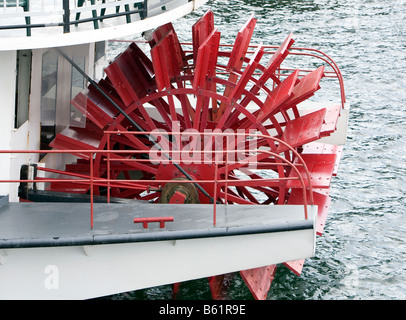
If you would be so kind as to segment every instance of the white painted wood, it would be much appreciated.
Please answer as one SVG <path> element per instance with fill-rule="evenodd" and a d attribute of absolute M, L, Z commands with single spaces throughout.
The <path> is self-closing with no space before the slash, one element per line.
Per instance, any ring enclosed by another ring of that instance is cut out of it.
<path fill-rule="evenodd" d="M 325 143 L 329 144 L 342 146 L 346 143 L 348 126 L 349 114 L 350 105 L 348 103 L 344 103 L 344 108 L 341 108 L 339 117 L 337 122 L 336 131 L 329 135 L 329 136 L 316 140 L 321 143 Z M 336 105 L 338 103 L 330 102 L 322 102 L 304 101 L 298 105 L 299 112 L 306 111 L 313 111 L 318 110 L 325 107 Z"/>
<path fill-rule="evenodd" d="M 24 248 L 1 248 L 0 283 L 0 299 L 84 299 L 195 279 L 289 261 L 308 258 L 314 255 L 317 206 L 309 206 L 309 224 L 304 228 L 284 228 L 303 221 L 303 206 L 247 206 L 218 206 L 217 219 L 217 227 L 213 227 L 211 217 L 210 205 L 186 205 L 167 205 L 95 204 L 95 230 L 86 229 L 88 216 L 78 208 L 88 209 L 86 205 L 73 203 L 68 205 L 44 204 L 30 205 L 31 211 L 24 209 L 28 204 L 10 204 L 0 212 L 0 222 L 8 221 L 8 228 L 0 223 L 0 232 L 3 244 L 9 240 L 13 241 L 22 236 L 26 239 L 44 239 L 56 237 L 60 240 L 77 237 L 81 239 L 93 236 L 95 240 L 111 236 L 142 237 L 151 236 L 156 240 L 161 231 L 168 235 L 172 232 L 185 231 L 188 235 L 212 233 L 226 229 L 230 232 L 239 227 L 269 226 L 273 232 L 198 238 L 189 237 L 178 240 L 148 241 L 111 244 Z M 162 215 L 162 211 L 174 216 L 174 223 L 168 223 L 164 231 L 153 225 L 147 230 L 143 230 L 141 225 L 126 224 L 136 217 Z M 58 288 L 48 287 L 54 275 Z M 62 216 L 54 215 L 57 209 Z"/>
<path fill-rule="evenodd" d="M 0 83 L 0 99 L 2 107 L 1 106 L 0 127 L 0 150 L 10 150 L 12 146 L 11 139 L 12 131 L 14 127 L 15 101 L 16 71 L 16 51 L 10 51 L 6 52 L 0 52 L 0 68 L 1 72 Z M 10 179 L 10 154 L 0 154 L 0 180 L 5 179 L 5 180 Z M 0 183 L 0 195 L 7 195 L 10 193 L 9 184 Z"/>
<path fill-rule="evenodd" d="M 27 49 L 34 49 L 54 47 L 61 47 L 93 42 L 104 41 L 109 39 L 120 38 L 136 34 L 140 34 L 144 31 L 152 29 L 164 24 L 178 19 L 191 12 L 208 0 L 200 0 L 196 3 L 194 1 L 172 7 L 168 6 L 167 11 L 163 11 L 160 14 L 127 24 L 124 19 L 119 20 L 122 22 L 103 22 L 103 27 L 94 31 L 92 24 L 87 27 L 80 27 L 76 29 L 72 26 L 70 33 L 63 34 L 60 27 L 49 27 L 32 30 L 32 37 L 25 37 L 25 30 L 21 30 L 9 31 L 8 33 L 0 32 L 0 36 L 2 40 L 0 43 L 0 51 Z M 23 24 L 26 22 L 22 16 L 17 24 Z M 0 21 L 7 17 L 0 13 Z"/>
<path fill-rule="evenodd" d="M 341 109 L 337 124 L 336 131 L 329 136 L 328 137 L 324 137 L 318 140 L 318 141 L 322 143 L 326 143 L 334 145 L 341 145 L 339 146 L 345 145 L 347 138 L 349 115 L 350 105 L 346 103 L 344 107 L 344 109 Z"/>
<path fill-rule="evenodd" d="M 0 265 L 0 299 L 85 299 L 200 278 L 294 260 L 307 258 L 314 255 L 315 235 L 314 229 L 296 231 L 215 238 L 106 245 L 99 245 L 88 247 L 65 247 L 22 249 L 12 249 L 4 250 L 7 254 L 2 256 L 2 265 Z"/>

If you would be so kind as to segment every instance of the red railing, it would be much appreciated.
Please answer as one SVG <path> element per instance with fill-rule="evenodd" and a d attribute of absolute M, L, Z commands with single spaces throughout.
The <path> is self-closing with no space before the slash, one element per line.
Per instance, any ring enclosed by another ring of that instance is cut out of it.
<path fill-rule="evenodd" d="M 328 55 L 320 50 L 311 48 L 301 47 L 291 47 L 289 50 L 289 55 L 296 56 L 305 56 L 315 58 L 320 60 L 327 64 L 331 69 L 331 71 L 324 71 L 325 77 L 328 78 L 335 78 L 338 80 L 341 103 L 342 108 L 344 108 L 346 100 L 346 96 L 345 92 L 343 76 L 338 66 L 334 60 Z M 275 75 L 279 77 L 286 77 L 296 69 L 290 68 L 284 67 L 286 68 L 277 68 L 278 71 Z M 109 40 L 112 42 L 120 42 L 129 43 L 133 42 L 140 43 L 148 43 L 144 41 L 122 40 Z M 278 46 L 270 45 L 263 45 L 264 49 L 269 49 L 274 50 L 278 49 Z M 231 44 L 220 44 L 220 48 L 231 48 L 234 46 Z M 230 52 L 221 51 L 218 56 L 226 56 L 230 54 Z M 273 55 L 276 51 L 265 51 L 263 55 Z M 299 68 L 300 73 L 307 73 L 313 71 Z M 191 46 L 194 44 L 187 42 L 180 44 L 183 46 Z M 188 54 L 192 54 L 194 52 L 191 50 L 184 50 L 184 52 Z M 257 47 L 256 45 L 250 45 L 249 47 L 253 49 Z M 248 51 L 247 54 L 253 54 L 255 51 Z M 247 63 L 249 61 L 249 57 L 245 57 Z M 254 75 L 260 75 L 263 73 L 254 73 Z M 224 74 L 229 74 L 229 72 L 223 71 Z M 216 73 L 221 74 L 222 70 Z"/>
<path fill-rule="evenodd" d="M 117 187 L 142 189 L 146 191 L 149 190 L 152 183 L 163 185 L 174 180 L 121 180 L 111 179 L 110 174 L 110 162 L 120 160 L 124 162 L 135 161 L 142 162 L 151 160 L 147 159 L 119 159 L 111 156 L 112 154 L 116 155 L 121 153 L 144 154 L 151 150 L 110 150 L 110 143 L 107 143 L 107 150 L 0 150 L 0 154 L 38 154 L 42 153 L 57 154 L 84 154 L 89 156 L 90 170 L 90 175 L 73 173 L 55 169 L 38 167 L 37 169 L 47 172 L 60 174 L 75 177 L 75 179 L 47 178 L 42 177 L 33 179 L 1 179 L 0 183 L 44 183 L 67 182 L 75 184 L 84 184 L 89 186 L 90 192 L 90 225 L 93 230 L 94 205 L 94 186 L 107 186 L 107 202 L 110 202 L 110 187 Z M 266 179 L 232 180 L 234 179 L 219 179 L 217 172 L 220 165 L 224 165 L 227 173 L 230 165 L 228 162 L 228 154 L 237 150 L 223 150 L 219 151 L 213 150 L 210 152 L 224 152 L 226 157 L 221 160 L 214 159 L 215 171 L 214 179 L 197 180 L 177 180 L 176 183 L 206 183 L 214 185 L 213 206 L 213 225 L 216 225 L 217 187 L 225 186 L 224 203 L 227 204 L 228 197 L 227 187 L 240 185 L 247 186 L 252 186 L 260 184 L 266 185 L 283 185 L 290 180 L 299 180 L 302 190 L 304 209 L 304 218 L 308 220 L 308 204 L 313 205 L 313 194 L 310 173 L 305 163 L 299 153 L 285 142 L 277 138 L 259 134 L 219 133 L 213 132 L 211 133 L 205 133 L 214 137 L 220 135 L 223 137 L 229 134 L 242 135 L 265 139 L 285 145 L 290 152 L 297 163 L 291 161 L 276 153 L 269 150 L 254 149 L 243 150 L 252 154 L 262 154 L 268 157 L 272 157 L 276 160 L 274 164 L 277 167 L 289 167 L 295 172 L 296 177 L 292 176 Z M 107 165 L 107 178 L 98 177 L 94 173 L 94 157 L 98 154 L 103 155 Z M 149 135 L 153 132 L 106 131 L 107 141 L 110 141 L 112 135 Z M 260 164 L 254 157 L 246 163 L 252 165 Z M 304 175 L 299 172 L 299 167 L 303 168 Z M 173 163 L 173 160 L 168 159 L 166 163 Z M 165 132 L 165 134 L 174 134 L 174 132 Z M 168 152 L 171 150 L 161 150 L 161 152 Z M 181 150 L 180 152 L 190 152 Z M 196 134 L 202 134 L 197 131 Z"/>
<path fill-rule="evenodd" d="M 325 77 L 330 78 L 335 78 L 339 81 L 341 104 L 343 109 L 346 101 L 344 83 L 342 74 L 339 68 L 333 59 L 322 51 L 316 49 L 303 47 L 291 47 L 289 50 L 289 56 L 304 56 L 316 58 L 323 61 L 325 63 L 333 70 L 331 71 L 324 71 Z M 283 73 L 283 71 L 291 72 L 297 69 L 292 68 L 284 68 L 278 67 L 278 72 L 274 75 L 281 77 L 287 77 L 291 73 Z M 278 49 L 278 46 L 270 45 L 263 45 L 263 49 Z M 230 44 L 220 44 L 220 47 L 225 48 L 231 48 L 234 46 Z M 310 70 L 298 68 L 301 73 L 308 73 L 314 70 Z M 277 51 L 265 51 L 264 55 L 272 55 Z M 222 51 L 220 55 L 226 56 L 231 52 L 226 52 Z M 253 49 L 259 47 L 256 45 L 250 45 L 249 47 Z M 192 43 L 181 43 L 184 45 L 192 46 Z M 248 51 L 247 54 L 253 54 L 255 51 Z M 244 59 L 248 62 L 249 60 L 249 56 Z M 192 51 L 184 51 L 187 52 L 192 53 Z M 258 75 L 262 75 L 259 72 Z"/>

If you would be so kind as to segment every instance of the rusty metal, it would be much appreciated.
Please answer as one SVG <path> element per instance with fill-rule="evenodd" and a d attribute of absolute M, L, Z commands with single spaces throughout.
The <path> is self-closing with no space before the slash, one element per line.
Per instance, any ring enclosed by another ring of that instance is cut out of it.
<path fill-rule="evenodd" d="M 185 178 L 180 177 L 172 179 L 173 182 L 169 182 L 165 184 L 164 188 L 162 190 L 161 195 L 159 201 L 161 203 L 190 203 L 199 204 L 199 195 L 196 187 Z M 186 180 L 190 183 L 177 183 L 178 180 Z"/>

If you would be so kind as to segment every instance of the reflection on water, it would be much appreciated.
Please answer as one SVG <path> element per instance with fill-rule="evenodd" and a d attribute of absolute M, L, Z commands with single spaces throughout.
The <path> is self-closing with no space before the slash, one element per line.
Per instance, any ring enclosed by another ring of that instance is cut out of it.
<path fill-rule="evenodd" d="M 405 209 L 406 205 L 406 114 L 404 102 L 406 98 L 406 80 L 405 76 L 406 46 L 404 31 L 404 22 L 406 18 L 406 1 L 351 0 L 329 1 L 325 0 L 305 1 L 281 0 L 277 1 L 259 0 L 216 0 L 209 2 L 197 12 L 173 23 L 182 41 L 190 41 L 191 25 L 209 8 L 214 12 L 216 25 L 222 33 L 222 41 L 232 43 L 238 31 L 252 12 L 258 19 L 253 41 L 268 44 L 279 44 L 290 31 L 294 33 L 295 45 L 317 48 L 331 56 L 338 63 L 345 80 L 347 100 L 351 107 L 348 139 L 340 165 L 338 176 L 333 179 L 331 191 L 332 201 L 324 235 L 317 238 L 316 257 L 307 260 L 301 276 L 297 277 L 283 266 L 279 267 L 267 299 L 406 299 L 406 247 L 405 243 L 406 225 Z M 179 299 L 210 299 L 210 293 L 206 279 L 184 283 L 180 291 Z M 171 299 L 170 285 L 114 296 L 120 299 Z M 231 283 L 228 299 L 253 299 L 238 274 Z M 322 85 L 322 89 L 317 94 L 320 100 L 339 97 L 337 92 Z"/>

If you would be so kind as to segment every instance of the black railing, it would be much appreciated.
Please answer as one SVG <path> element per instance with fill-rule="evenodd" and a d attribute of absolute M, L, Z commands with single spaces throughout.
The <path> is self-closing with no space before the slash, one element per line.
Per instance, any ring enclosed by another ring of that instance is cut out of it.
<path fill-rule="evenodd" d="M 64 33 L 70 33 L 72 25 L 78 26 L 79 24 L 93 22 L 94 29 L 99 29 L 99 23 L 106 19 L 114 18 L 122 16 L 126 16 L 126 22 L 131 24 L 132 20 L 131 15 L 138 14 L 141 21 L 148 17 L 149 9 L 158 9 L 162 11 L 166 11 L 168 5 L 174 0 L 162 0 L 157 3 L 149 4 L 154 1 L 143 0 L 125 1 L 117 1 L 117 4 L 111 3 L 106 3 L 106 0 L 102 0 L 99 4 L 96 5 L 96 0 L 90 0 L 91 6 L 86 8 L 84 6 L 85 0 L 78 0 L 77 5 L 72 9 L 70 0 L 62 0 L 62 12 L 61 20 L 59 22 L 41 23 L 31 23 L 30 6 L 30 0 L 24 0 L 16 1 L 10 0 L 0 0 L 0 9 L 19 6 L 24 8 L 24 13 L 18 14 L 18 17 L 24 17 L 27 24 L 0 25 L 0 30 L 26 29 L 26 35 L 31 37 L 31 28 L 62 27 Z M 81 12 L 92 10 L 92 16 L 80 19 Z M 115 6 L 115 13 L 105 14 L 107 9 Z M 194 0 L 185 0 L 186 4 Z M 75 14 L 74 20 L 70 17 Z M 82 6 L 84 10 L 79 10 Z M 123 11 L 119 10 L 124 7 Z M 34 13 L 38 16 L 38 12 Z"/>
<path fill-rule="evenodd" d="M 141 20 L 148 16 L 148 0 L 140 1 L 135 1 L 131 4 L 137 9 L 130 9 L 130 4 L 124 4 L 124 12 L 120 12 L 120 4 L 116 5 L 116 13 L 110 14 L 105 15 L 106 8 L 101 5 L 100 15 L 98 15 L 97 10 L 92 10 L 92 17 L 90 18 L 80 19 L 80 12 L 76 12 L 76 17 L 74 21 L 70 21 L 70 0 L 63 0 L 64 20 L 64 33 L 70 33 L 70 26 L 74 24 L 76 26 L 81 23 L 93 22 L 95 30 L 99 28 L 98 22 L 109 18 L 113 18 L 126 15 L 126 22 L 131 24 L 131 14 L 139 14 Z M 78 0 L 78 7 L 82 7 L 84 3 L 84 0 Z M 95 0 L 91 0 L 91 4 L 95 6 Z M 101 1 L 104 5 L 105 0 Z"/>

